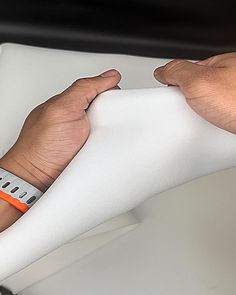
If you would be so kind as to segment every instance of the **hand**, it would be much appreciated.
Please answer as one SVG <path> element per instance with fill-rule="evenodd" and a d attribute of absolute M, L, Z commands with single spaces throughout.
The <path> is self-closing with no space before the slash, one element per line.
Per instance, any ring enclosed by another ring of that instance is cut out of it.
<path fill-rule="evenodd" d="M 155 78 L 162 83 L 168 85 L 179 86 L 186 98 L 187 102 L 194 111 L 213 124 L 219 127 L 236 134 L 236 53 L 229 53 L 212 57 L 208 59 L 195 63 L 182 60 L 175 60 L 162 67 L 157 68 L 154 73 Z"/>
<path fill-rule="evenodd" d="M 91 78 L 80 79 L 73 83 L 70 87 L 60 94 L 56 95 L 34 109 L 29 115 L 26 120 L 16 143 L 4 157 L 0 161 L 0 167 L 4 168 L 15 174 L 44 192 L 54 181 L 83 146 L 87 139 L 90 131 L 86 110 L 97 95 L 109 89 L 116 87 L 121 78 L 120 74 L 114 70 L 110 70 L 97 77 Z"/>

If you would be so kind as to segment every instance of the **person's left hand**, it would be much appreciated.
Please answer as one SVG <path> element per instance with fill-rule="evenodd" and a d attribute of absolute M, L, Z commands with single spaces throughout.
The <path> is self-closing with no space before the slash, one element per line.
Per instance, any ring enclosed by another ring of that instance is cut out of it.
<path fill-rule="evenodd" d="M 96 77 L 80 79 L 74 82 L 70 87 L 60 94 L 56 95 L 34 109 L 29 115 L 26 120 L 16 143 L 4 157 L 0 161 L 0 166 L 27 181 L 39 189 L 44 192 L 54 181 L 83 146 L 87 139 L 90 131 L 86 110 L 97 95 L 109 89 L 116 87 L 121 78 L 120 74 L 115 70 L 110 70 Z"/>

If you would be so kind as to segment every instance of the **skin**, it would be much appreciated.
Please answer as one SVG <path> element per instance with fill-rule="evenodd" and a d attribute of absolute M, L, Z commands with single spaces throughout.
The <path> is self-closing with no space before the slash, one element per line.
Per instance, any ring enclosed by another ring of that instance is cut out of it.
<path fill-rule="evenodd" d="M 42 191 L 45 192 L 73 158 L 80 150 L 89 136 L 89 125 L 86 110 L 97 95 L 109 89 L 116 87 L 122 77 L 116 70 L 111 70 L 97 77 L 81 79 L 73 83 L 70 87 L 60 94 L 56 95 L 34 109 L 27 118 L 16 143 L 0 161 L 0 167 L 5 168 L 33 185 Z M 164 84 L 179 87 L 185 96 L 188 103 L 193 110 L 211 123 L 232 133 L 236 134 L 236 52 L 217 56 L 195 63 L 182 60 L 175 60 L 155 70 L 154 75 L 157 80 Z M 22 213 L 4 201 L 0 199 L 0 232 L 8 227 L 20 217 Z"/>
<path fill-rule="evenodd" d="M 236 53 L 230 53 L 212 57 L 196 63 L 180 60 L 174 60 L 162 67 L 157 68 L 154 73 L 155 78 L 162 83 L 167 85 L 178 86 L 186 97 L 187 102 L 194 111 L 213 124 L 232 133 L 236 134 Z"/>
<path fill-rule="evenodd" d="M 67 89 L 60 94 L 56 95 L 34 109 L 26 119 L 18 139 L 14 145 L 0 161 L 0 167 L 9 171 L 33 185 L 44 193 L 61 173 L 73 158 L 81 150 L 89 135 L 90 127 L 86 111 L 90 104 L 96 97 L 99 94 L 109 89 L 116 88 L 121 78 L 120 74 L 115 70 L 110 70 L 96 77 L 80 79 L 76 81 Z M 15 222 L 23 214 L 11 205 L 0 199 L 0 231 L 2 231 Z"/>

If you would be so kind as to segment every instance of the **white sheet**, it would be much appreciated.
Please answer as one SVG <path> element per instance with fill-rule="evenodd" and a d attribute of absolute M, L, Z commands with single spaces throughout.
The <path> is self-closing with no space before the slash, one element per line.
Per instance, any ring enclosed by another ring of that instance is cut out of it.
<path fill-rule="evenodd" d="M 153 89 L 131 90 L 113 90 L 101 95 L 93 104 L 88 112 L 92 127 L 91 136 L 82 150 L 55 183 L 45 194 L 43 198 L 12 227 L 3 233 L 0 238 L 0 280 L 20 270 L 39 258 L 68 241 L 110 218 L 127 211 L 133 208 L 146 199 L 164 190 L 203 175 L 236 165 L 236 136 L 213 126 L 194 113 L 187 104 L 178 89 L 167 87 Z"/>

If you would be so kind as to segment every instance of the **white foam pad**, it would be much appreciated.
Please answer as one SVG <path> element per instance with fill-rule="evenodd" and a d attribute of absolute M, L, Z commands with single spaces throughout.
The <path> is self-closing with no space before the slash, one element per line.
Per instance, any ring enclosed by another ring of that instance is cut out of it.
<path fill-rule="evenodd" d="M 3 279 L 26 266 L 61 245 L 101 223 L 136 206 L 141 202 L 162 191 L 188 181 L 194 178 L 236 165 L 236 136 L 218 128 L 205 121 L 192 111 L 177 88 L 161 87 L 156 89 L 128 90 L 115 90 L 104 93 L 97 98 L 88 111 L 92 129 L 89 139 L 84 147 L 54 184 L 45 194 L 41 200 L 13 226 L 2 234 L 0 238 L 0 279 Z"/>

